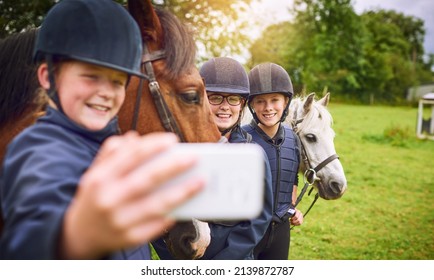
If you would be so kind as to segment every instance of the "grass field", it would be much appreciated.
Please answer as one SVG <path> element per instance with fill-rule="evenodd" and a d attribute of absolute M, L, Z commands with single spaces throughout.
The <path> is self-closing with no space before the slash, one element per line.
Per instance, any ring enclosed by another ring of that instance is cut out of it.
<path fill-rule="evenodd" d="M 348 185 L 348 190 L 341 199 L 332 201 L 318 200 L 316 204 L 306 218 L 302 226 L 294 228 L 291 234 L 291 246 L 289 259 L 310 260 L 320 259 L 333 260 L 381 260 L 434 259 L 434 141 L 416 139 L 415 134 L 417 108 L 404 107 L 365 106 L 335 104 L 332 101 L 329 107 L 334 119 L 334 129 L 336 133 L 335 145 L 346 174 Z M 312 201 L 312 197 L 305 196 L 299 207 L 304 212 Z"/>

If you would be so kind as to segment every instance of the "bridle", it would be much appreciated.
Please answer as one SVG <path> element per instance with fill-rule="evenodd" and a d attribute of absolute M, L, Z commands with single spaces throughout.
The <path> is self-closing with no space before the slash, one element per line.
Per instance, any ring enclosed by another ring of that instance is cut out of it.
<path fill-rule="evenodd" d="M 162 95 L 158 81 L 156 79 L 153 67 L 152 62 L 163 59 L 166 57 L 164 50 L 158 50 L 150 53 L 146 44 L 144 44 L 143 47 L 144 54 L 142 55 L 141 68 L 146 80 L 148 81 L 148 87 L 151 94 L 153 98 L 154 103 L 157 109 L 158 114 L 164 128 L 168 132 L 172 132 L 176 134 L 179 138 L 181 142 L 186 142 L 185 138 Z M 141 91 L 143 84 L 143 79 L 140 79 L 139 87 L 137 93 L 132 124 L 132 129 L 136 129 L 140 106 L 141 95 L 142 95 Z"/>
<path fill-rule="evenodd" d="M 303 122 L 304 118 L 297 119 L 295 114 L 292 124 L 293 131 L 297 134 L 301 148 L 301 159 L 305 165 L 306 169 L 303 176 L 304 186 L 301 191 L 295 203 L 294 207 L 298 205 L 301 201 L 309 185 L 311 188 L 308 194 L 309 196 L 313 189 L 313 185 L 318 178 L 316 175 L 321 169 L 334 160 L 339 158 L 338 154 L 333 154 L 324 160 L 315 167 L 313 167 L 310 161 L 301 137 L 299 137 L 301 130 L 298 129 L 297 125 Z M 316 193 L 315 197 L 313 201 L 306 212 L 304 213 L 304 217 L 307 215 L 319 197 L 319 193 Z"/>

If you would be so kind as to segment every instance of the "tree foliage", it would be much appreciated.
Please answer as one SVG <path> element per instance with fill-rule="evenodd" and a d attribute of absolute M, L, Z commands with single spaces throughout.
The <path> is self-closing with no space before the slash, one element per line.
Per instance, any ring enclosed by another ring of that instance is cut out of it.
<path fill-rule="evenodd" d="M 426 63 L 424 57 L 423 41 L 425 33 L 422 20 L 393 11 L 380 10 L 367 12 L 359 16 L 354 11 L 351 0 L 294 0 L 294 21 L 270 26 L 257 41 L 252 43 L 251 54 L 251 64 L 263 61 L 272 61 L 280 64 L 288 71 L 298 88 L 303 88 L 308 91 L 320 91 L 325 87 L 344 98 L 367 102 L 373 99 L 388 102 L 398 102 L 404 98 L 406 88 L 415 85 L 428 82 L 432 82 L 433 76 L 431 69 L 433 65 L 433 54 Z M 257 42 L 266 42 L 272 46 L 262 48 L 271 50 L 260 52 Z"/>
<path fill-rule="evenodd" d="M 239 18 L 239 14 L 247 9 L 251 0 L 154 0 L 154 5 L 165 8 L 171 11 L 182 21 L 190 25 L 196 32 L 196 40 L 203 53 L 207 56 L 219 56 L 239 53 L 245 45 L 250 44 L 250 39 L 247 35 L 248 22 Z M 0 0 L 0 38 L 3 38 L 12 33 L 19 32 L 26 29 L 39 26 L 42 22 L 43 18 L 48 11 L 58 0 Z M 128 0 L 115 0 L 124 5 Z"/>
<path fill-rule="evenodd" d="M 158 1 L 158 5 L 163 6 L 171 11 L 194 29 L 196 30 L 196 40 L 201 48 L 205 57 L 227 56 L 239 53 L 245 46 L 251 44 L 247 31 L 249 27 L 249 22 L 240 18 L 239 15 L 247 10 L 251 0 L 164 0 Z"/>
<path fill-rule="evenodd" d="M 48 11 L 58 0 L 34 0 L 30 1 L 18 0 L 0 0 L 0 38 L 3 38 L 10 34 L 19 32 L 29 28 L 36 27 L 42 23 L 43 17 Z"/>

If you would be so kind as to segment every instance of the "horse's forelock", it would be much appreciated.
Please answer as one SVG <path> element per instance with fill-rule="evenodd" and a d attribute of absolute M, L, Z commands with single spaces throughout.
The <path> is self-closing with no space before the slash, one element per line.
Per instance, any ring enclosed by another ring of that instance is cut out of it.
<path fill-rule="evenodd" d="M 312 125 L 316 122 L 318 122 L 318 118 L 320 118 L 322 123 L 326 126 L 331 127 L 333 123 L 332 115 L 330 113 L 325 106 L 321 105 L 316 100 L 314 103 L 313 101 L 311 108 L 307 114 L 303 117 L 303 121 L 300 125 L 299 130 L 303 130 L 303 129 Z M 297 102 L 294 105 L 294 109 L 298 110 L 302 110 L 302 108 L 304 107 L 300 106 L 303 101 L 300 99 L 296 100 L 292 100 Z"/>
<path fill-rule="evenodd" d="M 166 53 L 166 57 L 167 75 L 169 79 L 177 77 L 195 65 L 196 51 L 196 46 L 193 37 L 193 33 L 190 28 L 179 21 L 179 19 L 169 12 L 163 9 L 156 9 L 156 11 L 162 26 L 164 34 L 164 45 L 163 47 Z"/>

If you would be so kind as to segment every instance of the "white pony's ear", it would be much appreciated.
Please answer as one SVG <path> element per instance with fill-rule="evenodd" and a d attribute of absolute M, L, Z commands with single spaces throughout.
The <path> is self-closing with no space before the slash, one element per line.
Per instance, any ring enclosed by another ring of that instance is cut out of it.
<path fill-rule="evenodd" d="M 310 110 L 313 103 L 315 97 L 315 93 L 313 92 L 314 93 L 310 93 L 306 98 L 304 102 L 303 109 L 305 114 L 307 114 Z"/>
<path fill-rule="evenodd" d="M 330 96 L 330 92 L 328 92 L 325 96 L 318 101 L 319 103 L 320 104 L 326 107 L 329 103 Z"/>

